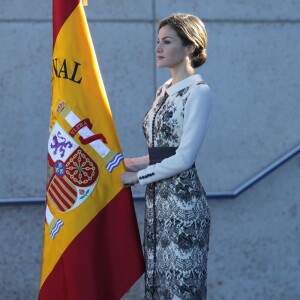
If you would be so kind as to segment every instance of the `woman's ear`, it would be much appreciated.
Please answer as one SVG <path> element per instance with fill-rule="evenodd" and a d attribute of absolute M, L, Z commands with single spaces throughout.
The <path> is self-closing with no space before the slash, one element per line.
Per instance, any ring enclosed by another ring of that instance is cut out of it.
<path fill-rule="evenodd" d="M 190 55 L 195 51 L 196 47 L 195 45 L 188 45 L 187 48 L 186 52 L 187 50 L 186 54 L 187 52 L 187 55 Z"/>

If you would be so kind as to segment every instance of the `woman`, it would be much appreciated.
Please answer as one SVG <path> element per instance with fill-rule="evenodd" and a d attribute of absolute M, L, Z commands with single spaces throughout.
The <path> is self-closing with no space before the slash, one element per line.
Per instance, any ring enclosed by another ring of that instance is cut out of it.
<path fill-rule="evenodd" d="M 203 64 L 206 60 L 207 34 L 203 23 L 196 16 L 185 14 L 174 14 L 159 22 L 158 42 L 156 50 L 158 68 L 169 68 L 172 76 L 163 86 L 158 89 L 155 99 L 143 122 L 143 128 L 149 149 L 149 155 L 142 157 L 130 159 L 125 159 L 126 171 L 121 177 L 124 187 L 138 183 L 146 185 L 145 203 L 145 217 L 144 252 L 146 265 L 145 282 L 145 299 L 206 299 L 207 258 L 209 238 L 210 220 L 210 215 L 205 192 L 199 180 L 195 166 L 196 158 L 207 129 L 212 109 L 212 102 L 210 89 L 203 81 L 200 75 L 195 75 L 195 69 Z"/>

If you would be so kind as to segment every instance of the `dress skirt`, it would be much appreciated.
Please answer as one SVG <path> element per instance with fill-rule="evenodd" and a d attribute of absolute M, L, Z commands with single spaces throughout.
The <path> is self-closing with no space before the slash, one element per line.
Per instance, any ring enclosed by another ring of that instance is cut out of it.
<path fill-rule="evenodd" d="M 194 167 L 175 176 L 152 183 L 146 186 L 145 203 L 145 214 L 144 249 L 146 266 L 145 279 L 145 300 L 156 299 L 170 300 L 172 299 L 201 300 L 206 299 L 207 263 L 207 256 L 209 247 L 210 213 L 205 192 L 198 177 L 196 169 Z"/>

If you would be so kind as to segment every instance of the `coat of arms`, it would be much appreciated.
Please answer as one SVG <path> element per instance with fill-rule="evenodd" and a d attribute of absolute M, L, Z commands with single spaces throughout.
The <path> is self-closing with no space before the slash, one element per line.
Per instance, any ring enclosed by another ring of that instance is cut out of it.
<path fill-rule="evenodd" d="M 122 154 L 113 152 L 105 145 L 106 141 L 105 137 L 101 134 L 95 134 L 91 131 L 92 125 L 89 119 L 80 120 L 71 110 L 63 100 L 57 105 L 57 112 L 73 127 L 68 134 L 57 121 L 51 131 L 48 143 L 48 167 L 47 190 L 47 198 L 59 212 L 64 213 L 74 209 L 83 203 L 92 193 L 99 179 L 100 173 L 99 169 L 96 163 L 88 153 L 74 140 L 74 136 L 78 133 L 81 144 L 84 145 L 89 144 L 103 159 L 106 165 L 106 170 L 111 173 L 114 168 L 118 166 L 123 158 Z M 55 219 L 47 204 L 46 211 L 46 218 L 47 222 L 50 227 L 50 235 L 53 240 L 55 235 L 59 232 L 60 228 L 64 223 L 60 220 Z"/>

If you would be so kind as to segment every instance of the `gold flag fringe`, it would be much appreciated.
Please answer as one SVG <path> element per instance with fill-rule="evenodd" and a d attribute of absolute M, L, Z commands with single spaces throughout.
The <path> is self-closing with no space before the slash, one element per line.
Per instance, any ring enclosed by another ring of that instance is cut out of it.
<path fill-rule="evenodd" d="M 83 6 L 88 6 L 88 0 L 82 0 Z"/>

